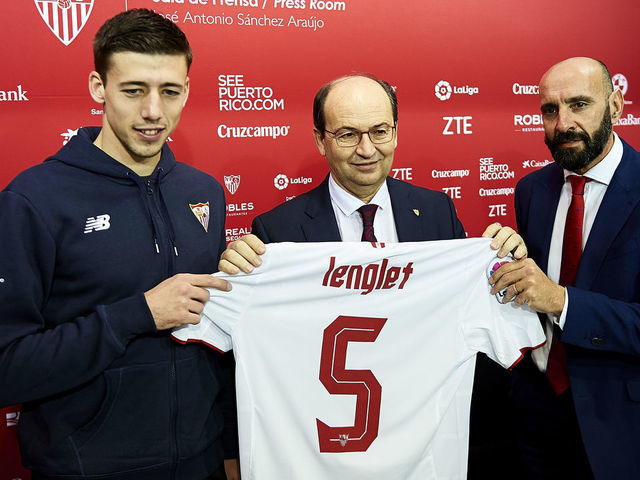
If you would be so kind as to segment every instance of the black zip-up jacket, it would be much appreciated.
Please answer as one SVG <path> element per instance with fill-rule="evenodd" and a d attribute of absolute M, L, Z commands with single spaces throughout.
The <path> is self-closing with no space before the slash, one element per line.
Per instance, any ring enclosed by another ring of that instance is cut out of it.
<path fill-rule="evenodd" d="M 220 466 L 224 455 L 228 458 L 237 456 L 233 378 L 223 356 L 198 345 L 180 345 L 170 339 L 170 331 L 157 331 L 143 293 L 177 272 L 212 273 L 225 246 L 224 227 L 225 204 L 222 186 L 211 176 L 178 162 L 165 144 L 158 166 L 146 181 L 92 144 L 101 129 L 85 128 L 55 155 L 17 176 L 0 194 L 0 406 L 22 403 L 18 432 L 24 465 L 44 478 L 155 479 L 200 479 Z"/>

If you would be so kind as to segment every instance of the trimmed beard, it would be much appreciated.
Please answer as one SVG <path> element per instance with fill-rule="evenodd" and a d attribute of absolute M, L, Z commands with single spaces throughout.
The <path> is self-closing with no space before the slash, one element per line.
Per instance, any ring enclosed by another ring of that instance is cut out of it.
<path fill-rule="evenodd" d="M 545 143 L 548 147 L 556 163 L 566 170 L 573 171 L 583 170 L 597 157 L 602 153 L 612 133 L 612 125 L 608 103 L 599 127 L 594 133 L 592 137 L 584 131 L 570 131 L 557 133 L 551 141 L 545 135 Z M 569 147 L 561 148 L 561 144 L 568 141 L 575 141 L 580 140 L 584 142 L 584 148 L 581 150 L 577 148 Z"/>

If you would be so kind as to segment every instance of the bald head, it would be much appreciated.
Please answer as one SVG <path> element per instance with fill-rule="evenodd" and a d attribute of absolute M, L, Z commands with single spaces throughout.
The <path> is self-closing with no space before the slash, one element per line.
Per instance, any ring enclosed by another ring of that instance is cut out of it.
<path fill-rule="evenodd" d="M 357 73 L 359 74 L 346 75 L 333 80 L 322 86 L 315 96 L 313 104 L 313 116 L 315 128 L 323 135 L 326 127 L 326 119 L 325 104 L 331 90 L 337 85 L 346 81 L 361 81 L 366 83 L 375 82 L 386 95 L 392 112 L 394 124 L 397 123 L 398 114 L 397 105 L 397 98 L 393 89 L 388 83 L 383 80 L 377 78 L 373 75 L 366 73 Z"/>
<path fill-rule="evenodd" d="M 603 95 L 607 98 L 613 91 L 613 86 L 608 68 L 604 63 L 598 60 L 587 57 L 573 57 L 562 61 L 551 67 L 543 76 L 540 82 L 540 88 L 551 79 L 555 79 L 559 77 L 576 76 L 578 75 L 584 78 L 588 78 L 595 82 L 600 82 Z"/>

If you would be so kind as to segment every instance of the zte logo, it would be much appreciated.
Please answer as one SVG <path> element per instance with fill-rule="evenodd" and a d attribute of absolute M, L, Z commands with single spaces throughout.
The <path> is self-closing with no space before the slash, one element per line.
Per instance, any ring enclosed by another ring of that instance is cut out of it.
<path fill-rule="evenodd" d="M 442 188 L 443 192 L 447 194 L 451 199 L 461 199 L 461 189 L 460 185 L 455 187 L 444 187 Z"/>
<path fill-rule="evenodd" d="M 105 214 L 94 217 L 88 217 L 86 220 L 84 234 L 90 233 L 94 231 L 106 230 L 110 228 L 110 215 Z"/>
<path fill-rule="evenodd" d="M 446 116 L 442 117 L 446 124 L 442 132 L 442 135 L 461 135 L 459 134 L 467 135 L 472 134 L 472 123 L 471 125 L 472 116 Z"/>
<path fill-rule="evenodd" d="M 494 205 L 489 205 L 490 210 L 489 215 L 489 217 L 495 217 L 506 216 L 507 214 L 507 204 L 496 204 Z"/>
<path fill-rule="evenodd" d="M 406 168 L 396 168 L 392 169 L 393 175 L 392 179 L 393 178 L 404 180 L 412 180 L 412 169 L 413 168 L 410 167 Z"/>

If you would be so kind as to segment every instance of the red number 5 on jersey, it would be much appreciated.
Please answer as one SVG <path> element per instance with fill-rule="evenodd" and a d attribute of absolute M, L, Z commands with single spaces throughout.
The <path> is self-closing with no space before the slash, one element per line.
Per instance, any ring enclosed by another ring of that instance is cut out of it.
<path fill-rule="evenodd" d="M 340 316 L 324 330 L 319 378 L 329 393 L 341 395 L 357 395 L 354 426 L 342 427 L 330 427 L 317 418 L 317 426 L 320 451 L 337 453 L 366 451 L 378 435 L 378 431 L 382 388 L 371 370 L 349 370 L 345 368 L 348 342 L 374 342 L 386 322 L 387 318 Z"/>

